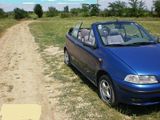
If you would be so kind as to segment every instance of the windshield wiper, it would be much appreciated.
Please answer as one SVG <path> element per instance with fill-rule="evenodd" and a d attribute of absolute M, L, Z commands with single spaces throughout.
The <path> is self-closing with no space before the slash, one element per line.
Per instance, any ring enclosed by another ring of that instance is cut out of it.
<path fill-rule="evenodd" d="M 154 44 L 158 44 L 155 42 L 135 42 L 137 43 L 126 44 L 126 46 L 139 45 L 147 45 Z"/>
<path fill-rule="evenodd" d="M 110 45 L 105 45 L 108 46 L 112 47 L 116 47 L 127 46 L 123 44 L 112 44 Z"/>
<path fill-rule="evenodd" d="M 142 45 L 144 45 L 157 44 L 157 43 L 153 41 L 154 42 L 139 42 L 127 44 L 116 44 L 107 45 L 105 46 L 116 47 L 131 46 Z"/>

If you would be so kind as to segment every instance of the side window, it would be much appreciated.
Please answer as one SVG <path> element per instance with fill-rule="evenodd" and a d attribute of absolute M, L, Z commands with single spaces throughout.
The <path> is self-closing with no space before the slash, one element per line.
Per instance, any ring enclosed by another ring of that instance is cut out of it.
<path fill-rule="evenodd" d="M 79 28 L 75 27 L 72 32 L 72 36 L 76 38 L 77 38 L 78 34 Z"/>
<path fill-rule="evenodd" d="M 82 24 L 82 23 L 78 24 L 74 27 L 74 28 L 72 32 L 72 36 L 76 38 L 78 38 L 79 31 Z"/>
<path fill-rule="evenodd" d="M 94 46 L 96 43 L 95 36 L 93 30 L 91 30 L 89 35 L 88 39 L 85 40 L 86 43 L 92 46 Z"/>

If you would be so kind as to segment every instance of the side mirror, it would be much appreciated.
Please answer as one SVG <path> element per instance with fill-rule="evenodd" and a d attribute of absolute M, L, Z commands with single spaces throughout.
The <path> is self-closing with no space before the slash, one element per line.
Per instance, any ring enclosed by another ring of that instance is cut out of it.
<path fill-rule="evenodd" d="M 160 43 L 160 37 L 158 36 L 151 35 L 154 41 L 158 43 Z"/>
<path fill-rule="evenodd" d="M 160 37 L 156 36 L 153 36 L 153 37 L 155 41 L 155 42 L 160 43 Z"/>
<path fill-rule="evenodd" d="M 70 28 L 68 33 L 71 34 L 74 28 L 72 28 L 74 27 Z"/>
<path fill-rule="evenodd" d="M 157 42 L 160 43 L 160 37 L 157 37 Z"/>

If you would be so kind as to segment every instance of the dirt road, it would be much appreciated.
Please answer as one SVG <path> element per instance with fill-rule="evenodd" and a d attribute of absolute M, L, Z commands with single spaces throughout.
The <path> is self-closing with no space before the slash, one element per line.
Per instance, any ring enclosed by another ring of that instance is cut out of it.
<path fill-rule="evenodd" d="M 0 38 L 0 108 L 5 104 L 36 104 L 41 106 L 42 111 L 41 120 L 53 120 L 54 118 L 53 108 L 49 103 L 48 99 L 47 98 L 47 93 L 45 87 L 43 83 L 45 78 L 43 74 L 43 63 L 39 54 L 37 51 L 37 46 L 32 35 L 31 34 L 28 25 L 32 22 L 30 21 L 26 21 L 19 24 L 18 24 L 7 30 L 5 34 Z"/>

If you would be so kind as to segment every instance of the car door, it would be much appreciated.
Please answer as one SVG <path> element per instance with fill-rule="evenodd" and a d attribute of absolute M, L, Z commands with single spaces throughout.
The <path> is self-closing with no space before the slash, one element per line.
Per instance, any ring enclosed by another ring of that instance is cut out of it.
<path fill-rule="evenodd" d="M 91 82 L 95 83 L 96 77 L 96 72 L 99 67 L 100 64 L 97 53 L 98 53 L 98 49 L 96 49 L 96 42 L 93 30 L 91 29 L 89 36 L 84 40 L 85 44 L 81 42 L 80 44 L 79 42 L 79 54 L 78 58 L 82 69 L 84 74 L 91 80 Z"/>
<path fill-rule="evenodd" d="M 82 24 L 83 23 L 79 23 L 73 28 L 73 32 L 72 30 L 71 34 L 67 35 L 67 39 L 68 39 L 66 44 L 67 48 L 68 51 L 71 56 L 71 58 L 72 64 L 76 66 L 77 68 L 79 65 L 78 54 L 79 52 L 77 44 L 78 40 L 78 36 L 80 28 Z"/>

